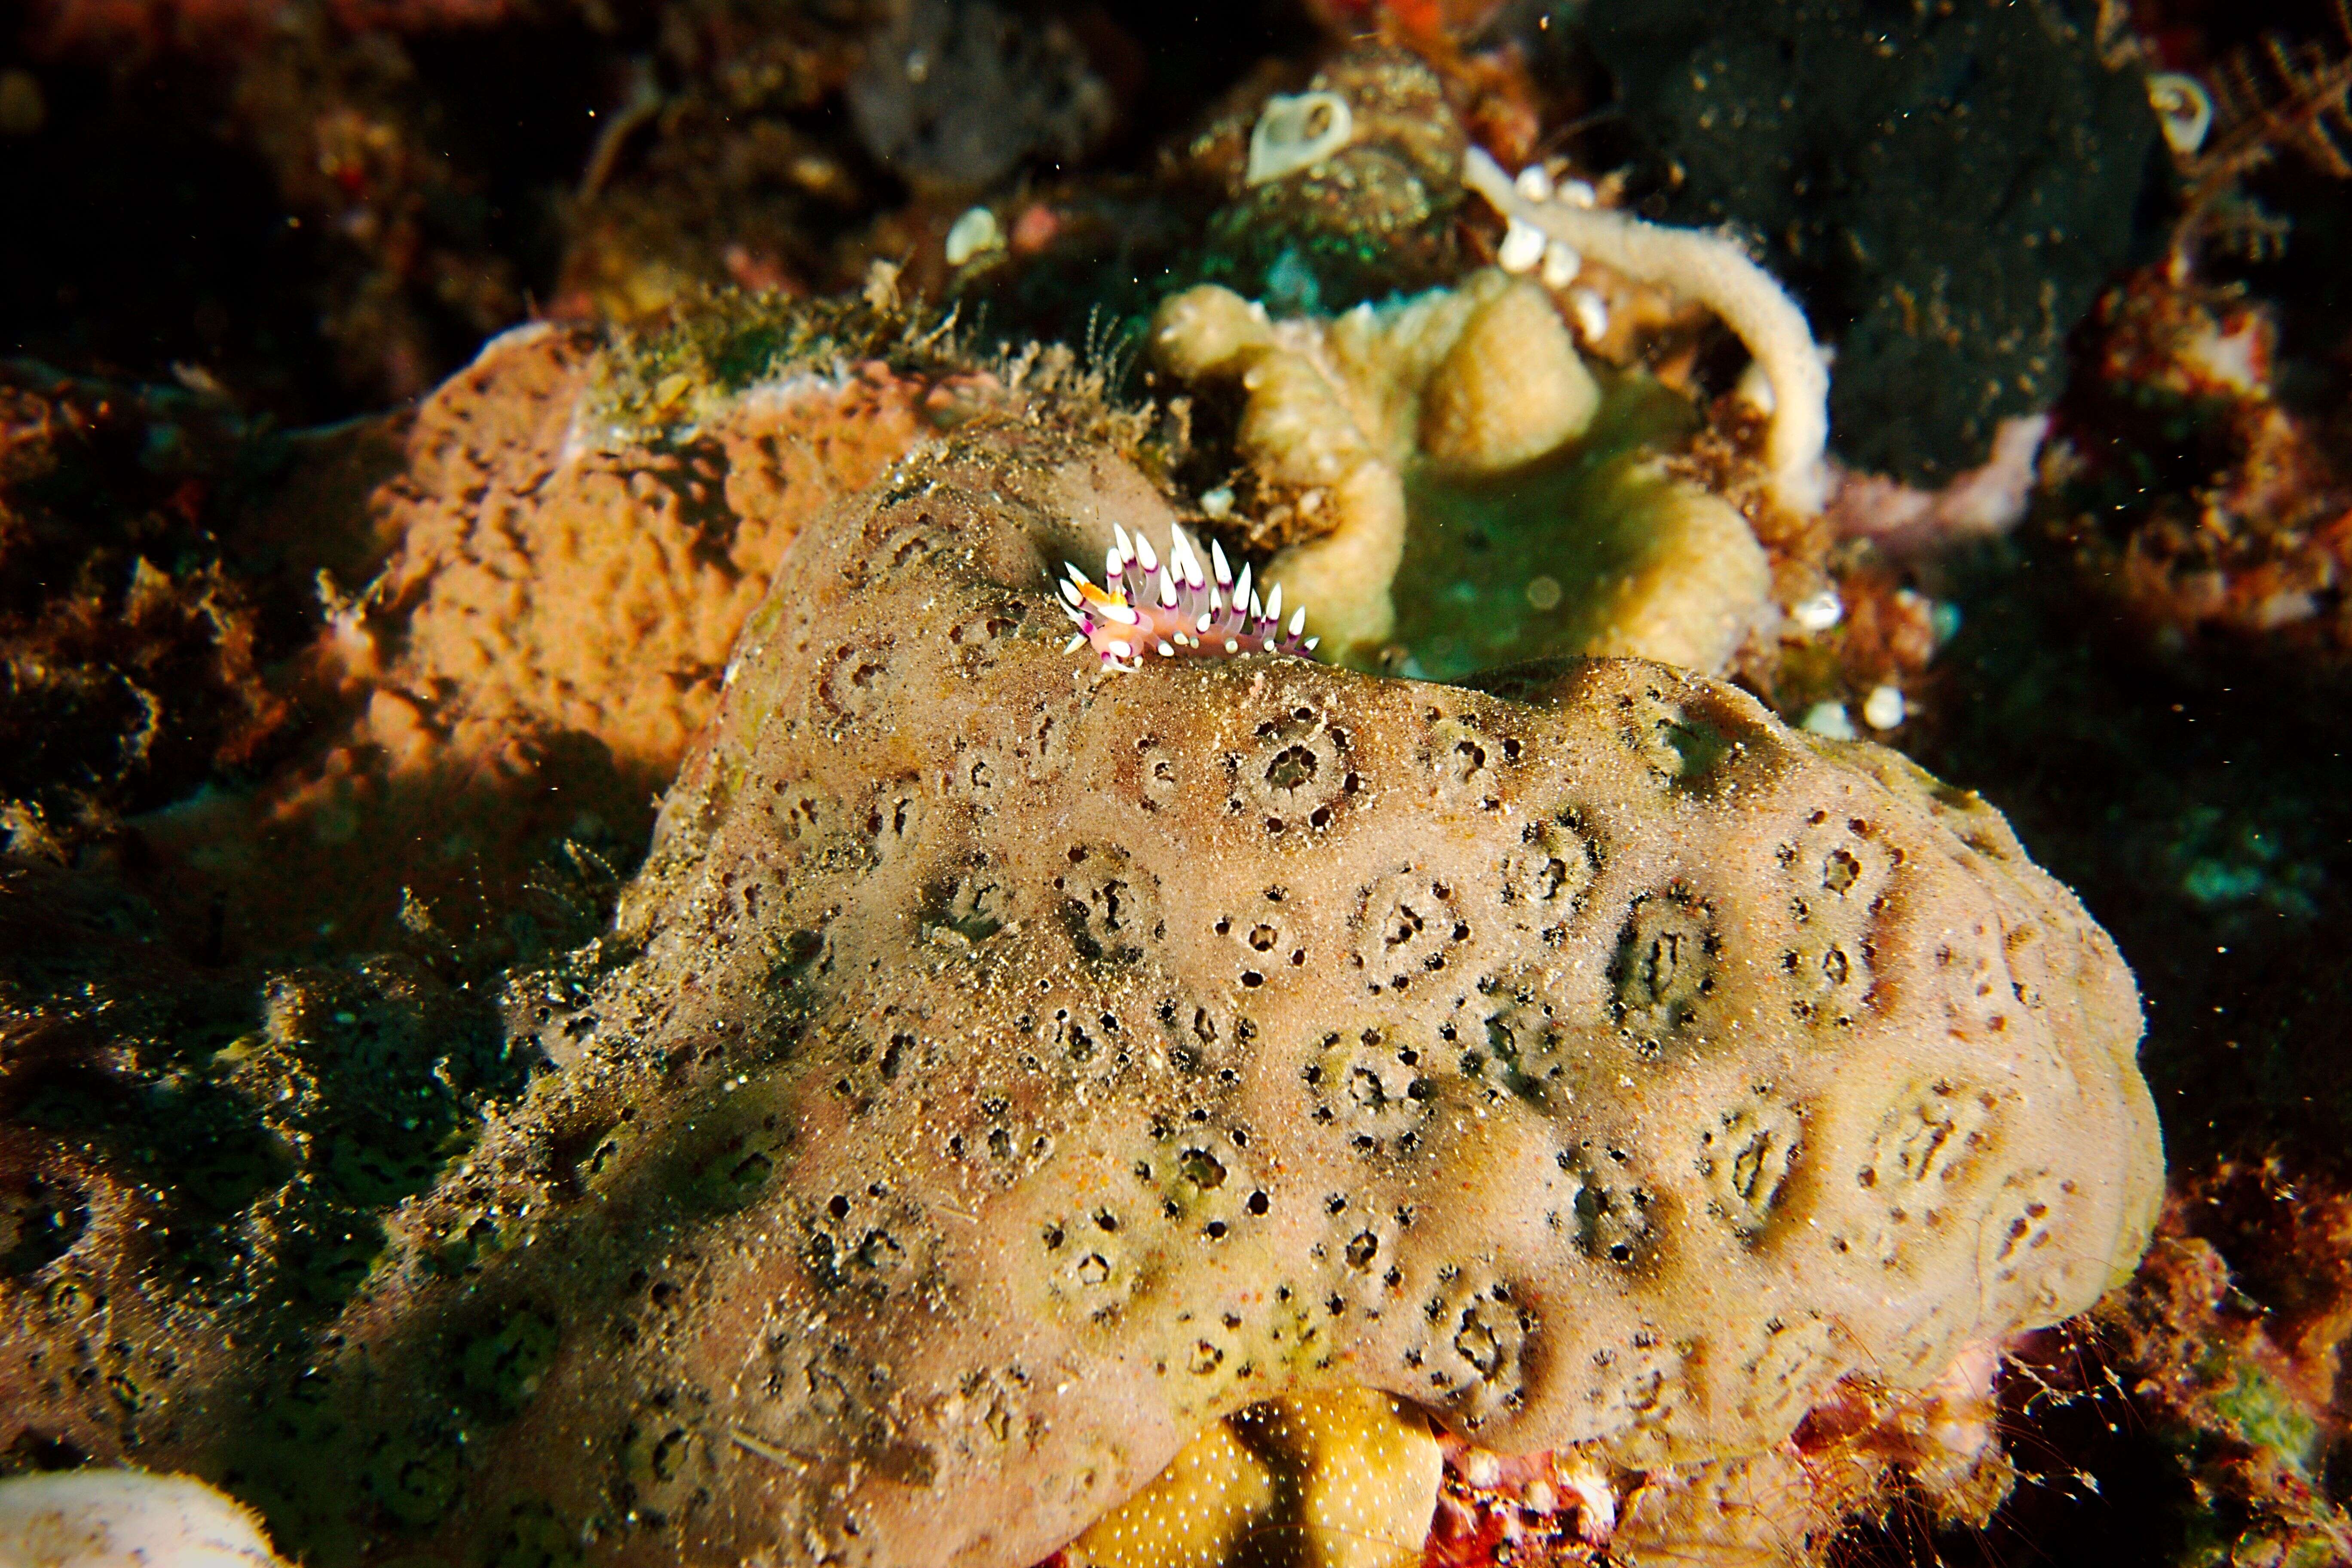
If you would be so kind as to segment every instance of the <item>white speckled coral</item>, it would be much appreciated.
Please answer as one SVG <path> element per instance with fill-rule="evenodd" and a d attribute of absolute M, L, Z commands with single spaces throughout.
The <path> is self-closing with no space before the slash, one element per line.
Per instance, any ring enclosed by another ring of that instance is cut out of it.
<path fill-rule="evenodd" d="M 194 1479 L 120 1468 L 0 1478 L 0 1568 L 283 1568 L 254 1514 L 242 1504 Z"/>

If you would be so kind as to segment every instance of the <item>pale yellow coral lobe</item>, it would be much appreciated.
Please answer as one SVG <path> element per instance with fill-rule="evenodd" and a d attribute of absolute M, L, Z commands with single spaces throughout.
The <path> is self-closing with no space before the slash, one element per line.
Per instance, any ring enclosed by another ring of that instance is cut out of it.
<path fill-rule="evenodd" d="M 1551 304 L 1535 286 L 1489 268 L 1453 290 L 1432 292 L 1382 310 L 1363 307 L 1330 321 L 1271 321 L 1262 309 L 1215 285 L 1199 286 L 1165 300 L 1155 320 L 1154 341 L 1162 363 L 1185 381 L 1236 379 L 1247 395 L 1237 442 L 1263 480 L 1337 519 L 1330 530 L 1279 552 L 1264 576 L 1309 609 L 1309 625 L 1339 656 L 1379 643 L 1395 623 L 1391 587 L 1402 558 L 1407 521 L 1402 469 L 1418 450 L 1452 472 L 1491 473 L 1537 458 L 1583 434 L 1601 397 Z"/>
<path fill-rule="evenodd" d="M 1497 288 L 1485 282 L 1496 275 L 1481 274 L 1480 290 L 1492 296 L 1474 308 L 1423 393 L 1419 423 L 1419 447 L 1428 458 L 1450 469 L 1471 473 L 1492 473 L 1532 460 L 1584 434 L 1598 409 L 1601 390 L 1580 360 L 1559 317 L 1540 289 L 1522 281 Z"/>
<path fill-rule="evenodd" d="M 1696 485 L 1665 478 L 1654 462 L 1622 465 L 1603 479 L 1612 503 L 1603 508 L 1625 518 L 1650 543 L 1636 567 L 1594 590 L 1593 631 L 1580 651 L 1591 657 L 1640 657 L 1713 673 L 1727 667 L 1769 599 L 1771 584 L 1769 563 L 1745 520 L 1728 501 Z"/>
<path fill-rule="evenodd" d="M 1237 1563 L 1282 1563 L 1303 1568 L 1412 1568 L 1420 1562 L 1435 1505 L 1443 1454 L 1427 1419 L 1394 1395 L 1358 1387 L 1295 1392 L 1211 1424 L 1145 1489 L 1096 1523 L 1067 1549 L 1068 1568 L 1223 1568 Z"/>
<path fill-rule="evenodd" d="M 1517 469 L 1580 437 L 1591 425 L 1601 396 L 1549 300 L 1533 284 L 1488 268 L 1462 284 L 1378 310 L 1361 307 L 1332 320 L 1276 321 L 1224 288 L 1203 286 L 1171 298 L 1158 313 L 1157 342 L 1163 363 L 1187 382 L 1235 378 L 1246 394 L 1237 446 L 1267 485 L 1330 517 L 1328 529 L 1280 551 L 1265 570 L 1337 656 L 1363 658 L 1395 628 L 1392 586 L 1404 559 L 1408 523 L 1404 473 L 1417 460 L 1451 478 L 1472 479 Z M 1727 502 L 1690 483 L 1664 479 L 1652 463 L 1628 463 L 1603 472 L 1591 517 L 1559 519 L 1560 528 L 1604 527 L 1640 537 L 1639 565 L 1577 587 L 1593 630 L 1579 652 L 1649 658 L 1711 673 L 1724 668 L 1761 613 L 1771 590 L 1768 560 L 1745 521 Z"/>

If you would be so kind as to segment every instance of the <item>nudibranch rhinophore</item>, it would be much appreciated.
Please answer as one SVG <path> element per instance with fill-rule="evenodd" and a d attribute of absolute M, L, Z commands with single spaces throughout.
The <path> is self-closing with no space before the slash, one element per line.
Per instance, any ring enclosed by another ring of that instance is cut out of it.
<path fill-rule="evenodd" d="M 1139 670 L 1148 655 L 1221 657 L 1259 652 L 1307 658 L 1320 639 L 1304 636 L 1306 606 L 1297 606 L 1286 627 L 1282 624 L 1282 588 L 1277 584 L 1263 605 L 1251 586 L 1251 569 L 1245 564 L 1236 580 L 1218 542 L 1211 541 L 1213 578 L 1181 529 L 1172 527 L 1169 559 L 1162 564 L 1147 537 L 1115 527 L 1116 542 L 1105 552 L 1106 586 L 1097 587 L 1076 564 L 1066 564 L 1066 578 L 1058 584 L 1064 610 L 1079 629 L 1067 645 L 1069 652 L 1089 644 L 1100 654 L 1105 672 Z"/>

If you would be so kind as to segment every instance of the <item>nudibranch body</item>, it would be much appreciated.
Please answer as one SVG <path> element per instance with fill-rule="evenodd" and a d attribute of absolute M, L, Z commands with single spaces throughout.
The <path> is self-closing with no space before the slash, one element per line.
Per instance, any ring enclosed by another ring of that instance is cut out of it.
<path fill-rule="evenodd" d="M 1065 612 L 1079 629 L 1067 645 L 1069 652 L 1090 644 L 1101 658 L 1105 672 L 1139 670 L 1148 657 L 1223 657 L 1260 652 L 1306 658 L 1319 639 L 1304 636 L 1306 607 L 1297 606 L 1286 627 L 1283 625 L 1280 585 L 1263 605 L 1252 588 L 1247 565 L 1235 579 L 1219 544 L 1212 541 L 1213 577 L 1181 529 L 1173 529 L 1168 561 L 1160 561 L 1148 539 L 1118 526 L 1115 543 L 1105 554 L 1106 584 L 1098 588 L 1076 565 L 1066 565 L 1066 578 L 1057 585 Z"/>

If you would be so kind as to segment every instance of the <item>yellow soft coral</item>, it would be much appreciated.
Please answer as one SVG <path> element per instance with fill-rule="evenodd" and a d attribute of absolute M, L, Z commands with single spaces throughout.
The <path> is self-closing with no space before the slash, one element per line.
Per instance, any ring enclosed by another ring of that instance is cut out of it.
<path fill-rule="evenodd" d="M 1312 533 L 1277 552 L 1261 580 L 1282 588 L 1335 658 L 1365 661 L 1398 626 L 1392 587 L 1408 555 L 1408 473 L 1455 484 L 1515 474 L 1573 444 L 1591 428 L 1602 397 L 1549 298 L 1534 284 L 1489 268 L 1453 290 L 1437 290 L 1379 310 L 1362 307 L 1333 320 L 1276 321 L 1230 290 L 1206 285 L 1172 297 L 1160 308 L 1154 338 L 1163 364 L 1188 383 L 1237 382 L 1246 395 L 1236 444 L 1265 486 L 1307 517 Z M 1560 616 L 1577 653 L 1644 657 L 1714 673 L 1723 669 L 1766 605 L 1771 585 L 1766 554 L 1729 503 L 1637 458 L 1608 463 L 1572 491 L 1574 504 L 1553 521 L 1559 533 L 1587 535 L 1601 571 L 1574 584 L 1574 605 Z"/>
<path fill-rule="evenodd" d="M 1097 1522 L 1066 1550 L 1068 1568 L 1223 1568 L 1236 1563 L 1283 1563 L 1304 1568 L 1412 1568 L 1420 1562 L 1436 1500 L 1443 1453 L 1426 1418 L 1393 1395 L 1360 1387 L 1294 1392 L 1213 1423 L 1145 1489 Z"/>
<path fill-rule="evenodd" d="M 1155 320 L 1154 340 L 1162 363 L 1186 382 L 1236 380 L 1248 395 L 1238 437 L 1241 451 L 1268 484 L 1295 495 L 1301 512 L 1336 517 L 1336 526 L 1279 552 L 1264 574 L 1293 603 L 1309 605 L 1309 625 L 1339 656 L 1379 643 L 1395 623 L 1391 587 L 1403 555 L 1406 519 L 1402 469 L 1417 448 L 1451 471 L 1484 475 L 1525 463 L 1581 435 L 1599 405 L 1600 393 L 1549 302 L 1534 286 L 1488 269 L 1451 291 L 1435 291 L 1382 310 L 1363 307 L 1331 321 L 1271 321 L 1261 308 L 1216 285 L 1197 287 L 1165 300 Z"/>

